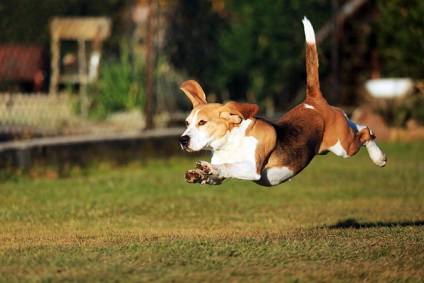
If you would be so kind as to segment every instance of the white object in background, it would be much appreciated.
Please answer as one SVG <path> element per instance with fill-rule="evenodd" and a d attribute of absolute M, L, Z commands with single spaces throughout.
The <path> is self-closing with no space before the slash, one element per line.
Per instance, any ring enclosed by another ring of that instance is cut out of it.
<path fill-rule="evenodd" d="M 405 96 L 411 90 L 414 85 L 413 80 L 406 78 L 389 78 L 387 79 L 375 79 L 369 80 L 364 84 L 367 90 L 373 97 L 380 98 L 392 98 Z"/>
<path fill-rule="evenodd" d="M 90 57 L 89 73 L 88 78 L 89 76 L 89 81 L 92 82 L 96 80 L 98 75 L 98 71 L 100 59 L 100 52 L 96 51 L 93 51 Z"/>

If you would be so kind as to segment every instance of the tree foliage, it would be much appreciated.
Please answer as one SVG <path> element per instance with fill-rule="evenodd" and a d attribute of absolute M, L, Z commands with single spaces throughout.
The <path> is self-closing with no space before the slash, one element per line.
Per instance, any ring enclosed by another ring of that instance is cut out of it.
<path fill-rule="evenodd" d="M 177 22 L 178 32 L 169 38 L 168 45 L 173 48 L 173 52 L 169 53 L 174 64 L 207 85 L 209 90 L 220 93 L 228 91 L 230 99 L 245 100 L 256 100 L 259 104 L 270 97 L 279 109 L 287 107 L 303 88 L 305 79 L 304 62 L 304 38 L 301 20 L 306 15 L 313 24 L 316 32 L 332 18 L 330 1 L 318 0 L 311 1 L 291 0 L 272 1 L 268 0 L 225 0 L 225 10 L 215 14 L 211 9 L 211 1 L 181 0 L 175 16 L 186 23 L 182 25 Z M 341 26 L 339 48 L 339 102 L 354 105 L 359 104 L 358 93 L 365 80 L 371 78 L 373 54 L 375 49 L 379 55 L 379 63 L 377 67 L 383 76 L 394 76 L 420 78 L 424 72 L 424 63 L 421 54 L 424 49 L 423 22 L 424 2 L 417 0 L 406 1 L 396 0 L 377 0 L 368 2 Z M 318 49 L 320 54 L 320 76 L 324 89 L 331 90 L 326 78 L 330 72 L 330 57 L 331 42 L 328 38 Z M 348 1 L 339 1 L 340 8 Z M 375 17 L 376 11 L 379 17 Z"/>
<path fill-rule="evenodd" d="M 216 71 L 218 62 L 216 57 L 219 41 L 218 37 L 227 22 L 217 13 L 212 10 L 212 5 L 211 1 L 187 0 L 179 0 L 176 5 L 175 12 L 170 15 L 165 47 L 165 52 L 173 65 L 193 77 L 201 81 L 206 88 L 212 88 L 214 82 L 211 79 Z"/>
<path fill-rule="evenodd" d="M 239 0 L 227 0 L 223 11 L 211 11 L 211 1 L 180 0 L 170 25 L 172 30 L 168 32 L 167 53 L 170 57 L 171 62 L 178 68 L 184 69 L 188 73 L 201 81 L 210 90 L 217 92 L 228 91 L 231 99 L 244 100 L 255 100 L 260 103 L 268 97 L 275 97 L 277 102 L 285 103 L 296 95 L 300 82 L 304 84 L 304 42 L 303 27 L 301 21 L 306 14 L 318 28 L 331 17 L 328 1 L 320 0 L 310 1 L 306 4 L 299 0 L 286 0 L 282 1 L 260 0 L 245 1 Z"/>
<path fill-rule="evenodd" d="M 259 103 L 269 96 L 274 97 L 276 102 L 280 101 L 284 104 L 295 96 L 300 83 L 304 83 L 305 68 L 304 63 L 304 34 L 301 20 L 305 15 L 313 22 L 315 27 L 319 28 L 331 16 L 327 1 L 309 1 L 305 5 L 304 1 L 288 0 L 283 1 L 259 0 L 245 1 L 239 0 L 228 0 L 228 7 L 232 13 L 229 29 L 221 33 L 218 56 L 219 60 L 218 85 L 222 88 L 227 87 L 235 97 L 242 98 L 245 93 L 252 92 Z"/>
<path fill-rule="evenodd" d="M 407 1 L 399 0 L 381 0 L 377 1 L 380 17 L 378 25 L 378 47 L 380 51 L 383 67 L 382 72 L 384 76 L 405 77 L 410 77 L 418 79 L 422 79 L 424 76 L 424 1 L 418 0 L 411 0 Z"/>

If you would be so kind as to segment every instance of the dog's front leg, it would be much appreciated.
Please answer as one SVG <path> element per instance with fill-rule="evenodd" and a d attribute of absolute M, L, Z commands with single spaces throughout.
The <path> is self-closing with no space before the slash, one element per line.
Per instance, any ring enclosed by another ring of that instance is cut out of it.
<path fill-rule="evenodd" d="M 227 163 L 216 165 L 210 163 L 205 161 L 198 161 L 195 166 L 203 173 L 207 175 L 212 176 L 219 179 L 234 178 L 243 180 L 247 180 L 256 181 L 260 179 L 261 175 L 257 173 L 256 164 L 247 161 L 241 162 L 231 163 Z"/>

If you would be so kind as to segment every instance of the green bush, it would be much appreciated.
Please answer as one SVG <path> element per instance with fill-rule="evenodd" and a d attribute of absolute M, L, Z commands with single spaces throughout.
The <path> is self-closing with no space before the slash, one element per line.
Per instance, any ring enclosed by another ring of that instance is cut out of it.
<path fill-rule="evenodd" d="M 101 66 L 99 81 L 93 87 L 91 93 L 93 96 L 92 100 L 91 115 L 98 118 L 104 118 L 109 114 L 114 112 L 130 110 L 143 107 L 145 100 L 144 89 L 143 68 L 144 64 L 138 56 L 134 56 L 131 63 L 128 48 L 126 44 L 121 44 L 121 53 L 119 62 L 107 61 Z"/>

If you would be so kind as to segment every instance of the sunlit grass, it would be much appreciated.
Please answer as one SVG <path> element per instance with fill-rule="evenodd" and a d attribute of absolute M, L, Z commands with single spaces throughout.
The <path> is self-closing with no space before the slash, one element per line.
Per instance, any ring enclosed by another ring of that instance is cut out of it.
<path fill-rule="evenodd" d="M 192 168 L 199 157 L 192 156 L 146 161 L 118 168 L 101 166 L 81 175 L 77 173 L 66 179 L 22 177 L 0 184 L 0 281 L 157 281 L 170 282 L 207 281 L 279 282 L 286 281 L 422 281 L 424 277 L 423 241 L 424 237 L 424 178 L 423 141 L 405 144 L 395 143 L 381 145 L 390 158 L 386 168 L 380 169 L 370 161 L 365 150 L 349 160 L 328 155 L 317 157 L 302 173 L 291 181 L 273 188 L 266 188 L 247 181 L 229 180 L 217 187 L 190 185 L 184 181 L 184 170 Z M 200 158 L 208 160 L 208 154 L 202 154 Z"/>

